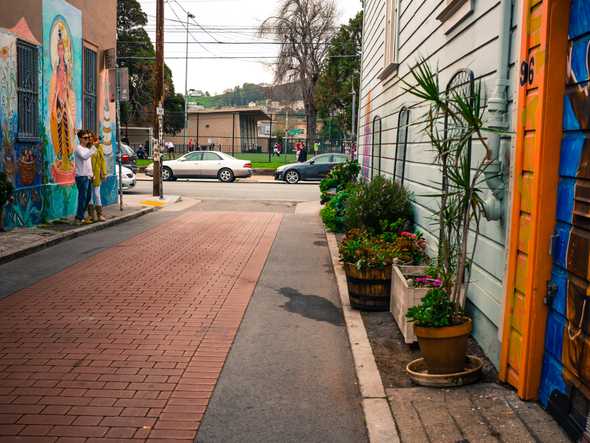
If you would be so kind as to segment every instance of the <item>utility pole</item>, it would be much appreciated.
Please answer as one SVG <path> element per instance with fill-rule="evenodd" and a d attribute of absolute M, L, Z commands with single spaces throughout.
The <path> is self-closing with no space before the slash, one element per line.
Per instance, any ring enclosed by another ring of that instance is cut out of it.
<path fill-rule="evenodd" d="M 189 12 L 187 12 L 186 33 L 186 45 L 185 68 L 185 96 L 184 94 L 185 107 L 184 111 L 185 113 L 184 117 L 185 117 L 184 121 L 183 138 L 184 150 L 186 151 L 187 140 L 188 114 L 188 63 L 189 41 L 189 19 L 196 17 Z"/>
<path fill-rule="evenodd" d="M 158 141 L 154 147 L 153 152 L 153 161 L 154 165 L 153 172 L 153 196 L 159 196 L 163 199 L 163 190 L 161 172 L 162 163 L 161 160 L 161 151 L 163 143 L 163 112 L 164 90 L 164 0 L 157 0 L 156 23 L 156 65 L 155 69 L 156 83 L 154 102 L 154 132 Z"/>

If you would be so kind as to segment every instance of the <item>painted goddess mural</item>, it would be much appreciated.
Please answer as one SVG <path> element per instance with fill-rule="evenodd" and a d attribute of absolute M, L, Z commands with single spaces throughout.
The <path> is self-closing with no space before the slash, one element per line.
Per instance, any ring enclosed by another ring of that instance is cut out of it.
<path fill-rule="evenodd" d="M 55 155 L 55 160 L 52 166 L 52 175 L 56 183 L 73 183 L 75 173 L 73 159 L 73 153 L 75 145 L 76 98 L 72 82 L 73 76 L 71 35 L 68 26 L 61 17 L 56 17 L 51 28 L 50 47 L 52 72 L 51 77 L 48 106 L 49 110 L 50 132 Z"/>

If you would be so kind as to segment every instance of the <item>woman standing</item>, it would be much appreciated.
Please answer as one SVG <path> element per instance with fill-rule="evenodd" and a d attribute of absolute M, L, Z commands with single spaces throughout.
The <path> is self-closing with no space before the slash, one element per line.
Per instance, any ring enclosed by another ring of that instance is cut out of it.
<path fill-rule="evenodd" d="M 101 198 L 101 184 L 107 175 L 107 169 L 103 146 L 96 134 L 91 133 L 93 139 L 92 143 L 96 149 L 96 153 L 92 157 L 92 169 L 93 173 L 92 190 L 92 204 L 89 205 L 88 209 L 89 215 L 93 221 L 106 221 L 106 218 L 103 216 Z"/>

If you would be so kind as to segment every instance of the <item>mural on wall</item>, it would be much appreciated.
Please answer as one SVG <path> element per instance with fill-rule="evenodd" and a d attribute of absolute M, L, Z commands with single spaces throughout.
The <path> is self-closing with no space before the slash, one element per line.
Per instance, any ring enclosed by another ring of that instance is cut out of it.
<path fill-rule="evenodd" d="M 46 219 L 55 219 L 69 216 L 74 213 L 76 204 L 76 195 L 74 183 L 75 176 L 73 152 L 77 143 L 76 132 L 82 125 L 82 21 L 81 12 L 64 0 L 43 0 L 43 58 L 42 112 L 41 116 L 44 126 L 46 142 L 44 152 L 46 183 L 44 193 L 46 204 Z"/>
<path fill-rule="evenodd" d="M 364 179 L 369 179 L 370 175 L 370 170 L 372 162 L 371 154 L 372 140 L 372 119 L 371 115 L 372 111 L 372 91 L 370 90 L 367 97 L 367 105 L 365 117 L 364 133 L 364 137 L 362 149 L 361 170 L 361 174 Z"/>
<path fill-rule="evenodd" d="M 584 0 L 573 0 L 571 4 L 569 32 L 569 52 L 566 74 L 566 95 L 564 99 L 563 136 L 561 147 L 557 208 L 557 218 L 552 251 L 553 261 L 552 280 L 555 290 L 547 322 L 544 364 L 539 398 L 576 439 L 582 438 L 590 420 L 587 416 L 590 403 L 590 85 L 590 13 Z"/>
<path fill-rule="evenodd" d="M 114 152 L 114 148 L 116 145 L 116 127 L 115 123 L 116 115 L 116 110 L 115 103 L 110 101 L 111 95 L 111 84 L 110 86 L 111 77 L 107 68 L 101 72 L 99 79 L 99 95 L 98 99 L 100 134 L 104 148 L 105 159 L 107 164 L 107 170 L 109 175 L 113 175 L 115 171 Z"/>
<path fill-rule="evenodd" d="M 14 146 L 17 129 L 17 89 L 16 50 L 16 36 L 9 32 L 0 29 L 0 171 L 5 172 L 10 179 L 14 182 L 16 163 L 16 154 L 14 150 Z"/>
<path fill-rule="evenodd" d="M 75 145 L 75 127 L 76 105 L 75 93 L 73 89 L 72 48 L 71 36 L 67 23 L 59 16 L 52 25 L 50 44 L 52 72 L 50 82 L 49 105 L 49 117 L 51 138 L 55 155 L 55 161 L 52 167 L 52 175 L 57 183 L 71 183 L 74 178 L 74 170 L 73 153 Z"/>

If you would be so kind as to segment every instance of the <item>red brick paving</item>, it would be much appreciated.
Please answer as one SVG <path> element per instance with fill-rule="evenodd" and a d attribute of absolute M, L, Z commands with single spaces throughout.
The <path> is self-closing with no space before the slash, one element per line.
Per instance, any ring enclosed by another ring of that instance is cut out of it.
<path fill-rule="evenodd" d="M 277 231 L 281 218 L 279 214 L 194 212 L 184 215 L 85 260 L 0 301 L 0 441 L 39 442 L 148 441 L 193 441 L 196 433 Z"/>

